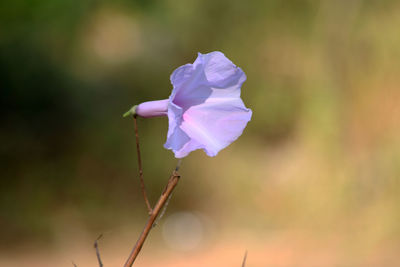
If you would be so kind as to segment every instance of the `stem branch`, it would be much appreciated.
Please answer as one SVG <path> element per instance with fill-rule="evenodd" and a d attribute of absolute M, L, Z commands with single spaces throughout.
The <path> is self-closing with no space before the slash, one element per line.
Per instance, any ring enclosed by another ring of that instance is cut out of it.
<path fill-rule="evenodd" d="M 179 181 L 180 177 L 177 171 L 175 170 L 170 177 L 167 184 L 155 206 L 153 210 L 151 210 L 150 215 L 142 232 L 140 236 L 130 254 L 124 266 L 125 267 L 131 267 L 140 251 L 157 217 L 161 211 L 166 202 Z"/>
<path fill-rule="evenodd" d="M 242 267 L 245 267 L 246 264 L 247 254 L 248 253 L 246 249 L 244 256 L 242 264 Z"/>
<path fill-rule="evenodd" d="M 149 216 L 152 212 L 152 209 L 148 199 L 147 196 L 144 183 L 141 156 L 139 144 L 139 137 L 138 133 L 137 120 L 136 115 L 133 116 L 134 120 L 135 132 L 136 142 L 137 154 L 138 160 L 139 176 L 141 185 L 141 189 L 148 211 Z"/>
<path fill-rule="evenodd" d="M 94 244 L 94 247 L 96 251 L 97 260 L 98 260 L 99 267 L 103 267 L 103 263 L 102 263 L 99 250 L 98 245 L 99 238 L 100 239 L 102 238 L 102 234 L 100 234 L 98 238 L 96 240 Z"/>

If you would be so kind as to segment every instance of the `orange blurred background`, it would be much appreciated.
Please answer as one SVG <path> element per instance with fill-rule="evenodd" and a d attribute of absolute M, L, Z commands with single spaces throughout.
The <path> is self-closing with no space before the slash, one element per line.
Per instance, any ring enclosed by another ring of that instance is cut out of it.
<path fill-rule="evenodd" d="M 144 101 L 168 98 L 171 90 L 169 76 L 175 68 L 194 61 L 198 52 L 221 51 L 248 75 L 242 90 L 242 99 L 253 111 L 253 118 L 239 139 L 215 158 L 209 158 L 200 150 L 184 159 L 180 172 L 182 178 L 173 195 L 165 215 L 151 234 L 134 266 L 240 266 L 247 249 L 247 266 L 400 266 L 400 81 L 400 3 L 396 1 L 355 0 L 351 1 L 272 0 L 268 1 L 206 0 L 126 1 L 85 0 L 74 2 L 57 0 L 13 1 L 0 2 L 1 160 L 0 199 L 0 266 L 74 266 L 98 266 L 92 244 L 101 232 L 100 249 L 105 266 L 122 266 L 145 223 L 147 213 L 140 191 L 132 120 L 122 118 L 122 114 L 133 105 Z M 167 118 L 138 120 L 146 185 L 151 203 L 155 203 L 176 163 L 173 154 L 162 147 L 167 135 Z"/>

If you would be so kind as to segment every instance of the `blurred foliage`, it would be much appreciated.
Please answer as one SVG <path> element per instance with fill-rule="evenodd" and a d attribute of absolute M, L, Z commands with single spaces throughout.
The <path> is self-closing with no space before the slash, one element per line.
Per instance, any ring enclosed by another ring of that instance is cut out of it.
<path fill-rule="evenodd" d="M 183 163 L 183 179 L 170 209 L 202 210 L 219 223 L 229 218 L 232 224 L 258 231 L 285 228 L 313 229 L 314 233 L 338 232 L 349 235 L 354 244 L 363 243 L 375 245 L 382 241 L 400 243 L 399 235 L 400 167 L 400 62 L 400 6 L 398 1 L 357 0 L 351 1 L 272 0 L 266 1 L 211 0 L 119 1 L 86 0 L 78 1 L 44 0 L 15 0 L 0 2 L 0 72 L 1 90 L 0 107 L 1 129 L 0 231 L 2 245 L 39 241 L 51 242 L 54 238 L 54 223 L 80 221 L 90 231 L 96 232 L 130 221 L 139 222 L 146 217 L 137 179 L 136 157 L 132 122 L 120 116 L 134 104 L 147 100 L 167 98 L 170 92 L 169 75 L 176 67 L 194 61 L 197 52 L 221 51 L 246 72 L 248 78 L 242 90 L 243 101 L 254 111 L 254 117 L 241 138 L 214 159 L 208 159 L 200 152 L 192 153 Z M 167 123 L 165 118 L 139 121 L 145 178 L 151 200 L 155 201 L 175 163 L 172 153 L 161 148 L 166 137 Z"/>

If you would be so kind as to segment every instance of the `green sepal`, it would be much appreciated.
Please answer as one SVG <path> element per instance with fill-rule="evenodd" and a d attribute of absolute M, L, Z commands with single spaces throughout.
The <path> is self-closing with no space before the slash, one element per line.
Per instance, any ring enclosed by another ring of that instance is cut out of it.
<path fill-rule="evenodd" d="M 138 105 L 134 105 L 131 109 L 123 114 L 123 117 L 127 117 L 131 115 L 136 116 L 137 114 L 136 115 L 136 110 Z"/>

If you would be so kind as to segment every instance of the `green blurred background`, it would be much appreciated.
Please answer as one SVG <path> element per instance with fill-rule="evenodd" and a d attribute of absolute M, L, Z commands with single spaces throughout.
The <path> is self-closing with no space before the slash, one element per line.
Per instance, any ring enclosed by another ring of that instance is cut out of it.
<path fill-rule="evenodd" d="M 105 234 L 101 242 L 105 266 L 121 266 L 147 218 L 137 176 L 136 155 L 132 120 L 120 116 L 130 107 L 143 101 L 168 98 L 171 90 L 169 76 L 176 67 L 194 61 L 198 52 L 221 51 L 245 72 L 248 78 L 242 89 L 242 98 L 254 115 L 242 137 L 215 158 L 209 158 L 200 150 L 184 159 L 181 171 L 182 179 L 175 192 L 164 218 L 153 231 L 138 261 L 138 266 L 240 266 L 244 251 L 249 250 L 247 266 L 394 266 L 400 263 L 400 150 L 400 1 L 375 0 L 330 1 L 294 0 L 241 1 L 237 0 L 169 0 L 165 1 L 123 0 L 12 0 L 0 2 L 0 138 L 1 173 L 0 186 L 0 266 L 72 266 L 71 259 L 79 266 L 97 266 L 92 244 L 99 233 Z M 163 148 L 167 131 L 167 118 L 138 119 L 146 185 L 151 202 L 155 203 L 176 162 L 172 153 Z"/>

